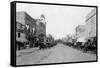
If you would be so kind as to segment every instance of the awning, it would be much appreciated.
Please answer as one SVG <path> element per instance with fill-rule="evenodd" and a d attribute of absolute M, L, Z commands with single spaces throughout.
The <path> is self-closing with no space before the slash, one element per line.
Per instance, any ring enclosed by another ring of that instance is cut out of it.
<path fill-rule="evenodd" d="M 76 40 L 79 42 L 86 42 L 86 39 L 83 37 L 79 38 Z"/>

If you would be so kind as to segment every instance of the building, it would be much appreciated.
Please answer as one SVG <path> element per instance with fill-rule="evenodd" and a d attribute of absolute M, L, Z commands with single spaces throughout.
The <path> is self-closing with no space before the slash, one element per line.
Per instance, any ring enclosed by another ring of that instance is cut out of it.
<path fill-rule="evenodd" d="M 37 18 L 36 25 L 36 35 L 41 35 L 41 34 L 46 36 L 46 25 L 45 16 L 42 14 L 38 20 Z"/>
<path fill-rule="evenodd" d="M 95 37 L 96 35 L 96 9 L 93 9 L 86 17 L 86 21 L 87 29 L 88 31 L 87 30 L 88 34 L 88 37 Z"/>
<path fill-rule="evenodd" d="M 96 37 L 96 9 L 93 9 L 86 17 L 86 21 L 85 19 L 86 24 L 84 25 L 78 25 L 75 30 L 76 30 L 76 37 L 81 40 L 84 40 L 91 37 Z"/>
<path fill-rule="evenodd" d="M 86 25 L 78 25 L 76 28 L 76 34 L 77 38 L 82 37 L 86 37 L 87 36 L 86 33 L 87 35 L 86 29 Z"/>
<path fill-rule="evenodd" d="M 28 13 L 24 12 L 17 12 L 16 15 L 16 40 L 19 41 L 23 42 L 27 41 L 26 38 L 26 37 L 31 36 L 31 37 L 41 35 L 41 34 L 45 36 L 46 34 L 46 27 L 45 22 L 46 24 L 45 20 L 45 16 L 42 14 L 39 19 L 35 19 L 31 17 Z"/>
<path fill-rule="evenodd" d="M 36 24 L 36 20 L 31 17 L 28 13 L 24 12 L 17 12 L 16 15 L 16 40 L 18 41 L 25 42 L 26 40 L 26 38 L 25 38 L 27 34 L 31 34 L 34 35 L 35 34 Z"/>

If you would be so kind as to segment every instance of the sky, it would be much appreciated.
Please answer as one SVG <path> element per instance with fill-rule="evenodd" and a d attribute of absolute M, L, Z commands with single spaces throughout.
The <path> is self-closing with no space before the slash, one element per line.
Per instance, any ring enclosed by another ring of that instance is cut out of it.
<path fill-rule="evenodd" d="M 73 35 L 75 32 L 75 30 L 76 26 L 80 25 L 84 25 L 85 23 L 86 16 L 87 16 L 89 12 L 94 8 L 90 7 L 82 7 L 70 6 L 66 6 L 52 5 L 36 4 L 21 3 L 17 3 L 16 7 L 16 11 L 18 12 L 22 11 L 26 11 L 32 18 L 38 18 L 42 15 L 40 14 L 44 14 L 46 21 L 46 32 L 47 34 L 51 34 L 55 39 L 57 39 L 61 38 L 66 37 L 67 34 L 69 34 Z"/>

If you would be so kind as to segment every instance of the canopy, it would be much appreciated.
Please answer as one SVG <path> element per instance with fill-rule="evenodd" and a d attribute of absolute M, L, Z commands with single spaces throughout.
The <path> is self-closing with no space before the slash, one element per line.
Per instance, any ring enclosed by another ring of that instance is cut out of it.
<path fill-rule="evenodd" d="M 76 40 L 79 42 L 86 42 L 86 39 L 83 37 L 79 38 Z"/>

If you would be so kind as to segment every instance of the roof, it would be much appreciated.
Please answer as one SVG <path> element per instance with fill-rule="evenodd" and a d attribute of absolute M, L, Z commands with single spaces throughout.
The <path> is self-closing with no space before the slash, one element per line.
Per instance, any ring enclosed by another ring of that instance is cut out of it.
<path fill-rule="evenodd" d="M 96 8 L 92 10 L 91 9 L 91 13 L 90 11 L 86 17 L 86 21 L 87 21 L 93 17 L 95 14 L 96 16 Z"/>
<path fill-rule="evenodd" d="M 16 21 L 24 25 L 26 24 L 26 20 L 28 20 L 32 23 L 34 24 L 36 21 L 35 19 L 31 17 L 28 13 L 24 11 L 19 11 L 21 12 L 17 12 L 16 15 Z"/>

